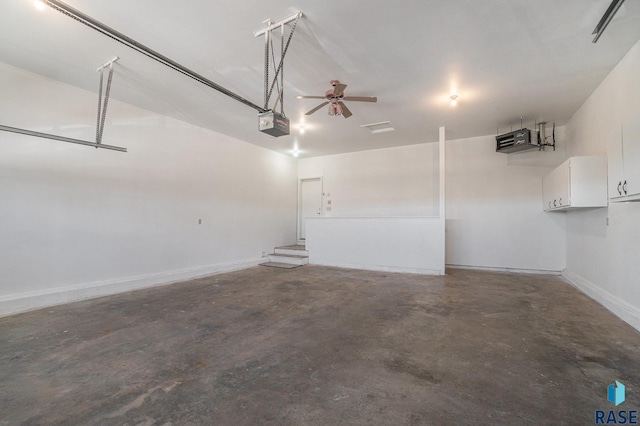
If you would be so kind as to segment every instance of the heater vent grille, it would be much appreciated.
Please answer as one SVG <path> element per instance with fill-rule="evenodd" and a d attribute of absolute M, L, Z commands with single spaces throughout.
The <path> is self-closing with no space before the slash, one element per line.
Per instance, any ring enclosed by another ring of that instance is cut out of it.
<path fill-rule="evenodd" d="M 529 129 L 524 128 L 505 134 L 496 136 L 496 152 L 508 153 L 521 151 L 540 147 L 536 143 L 532 143 L 531 137 L 532 133 Z"/>

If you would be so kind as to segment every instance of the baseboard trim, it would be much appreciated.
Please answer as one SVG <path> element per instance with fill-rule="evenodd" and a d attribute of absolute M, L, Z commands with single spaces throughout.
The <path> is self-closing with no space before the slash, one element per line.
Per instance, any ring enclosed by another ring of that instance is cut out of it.
<path fill-rule="evenodd" d="M 569 283 L 603 306 L 640 332 L 640 309 L 609 293 L 588 280 L 573 272 L 565 270 L 562 275 Z"/>
<path fill-rule="evenodd" d="M 182 281 L 228 272 L 244 269 L 255 266 L 265 261 L 265 258 L 253 258 L 234 262 L 230 262 L 145 275 L 95 282 L 72 286 L 0 296 L 0 317 L 82 300 L 147 288 L 166 285 Z"/>
<path fill-rule="evenodd" d="M 525 269 L 517 268 L 494 267 L 472 266 L 468 265 L 446 264 L 447 268 L 457 269 L 476 270 L 499 272 L 525 273 L 530 274 L 558 275 L 562 275 L 562 271 L 548 270 Z"/>
<path fill-rule="evenodd" d="M 311 260 L 311 257 L 308 263 L 312 265 L 327 266 L 342 268 L 385 272 L 402 273 L 408 273 L 426 275 L 444 275 L 444 271 L 437 269 L 408 268 L 402 267 L 396 267 L 380 265 L 368 265 L 334 262 L 330 262 L 319 260 Z"/>

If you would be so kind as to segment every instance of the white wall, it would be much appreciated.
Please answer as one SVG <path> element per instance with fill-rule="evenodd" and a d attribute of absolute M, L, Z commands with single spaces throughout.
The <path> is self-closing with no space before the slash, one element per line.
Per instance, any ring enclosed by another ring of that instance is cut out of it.
<path fill-rule="evenodd" d="M 325 217 L 307 219 L 307 243 L 306 247 L 309 252 L 309 263 L 315 264 L 363 269 L 438 275 L 444 275 L 444 251 L 442 245 L 444 238 L 444 227 L 440 218 L 430 217 Z"/>
<path fill-rule="evenodd" d="M 610 203 L 609 208 L 575 212 L 567 215 L 567 270 L 565 275 L 569 280 L 638 329 L 640 325 L 640 203 Z M 607 135 L 624 121 L 640 121 L 640 40 L 628 53 L 577 112 L 567 125 L 568 152 L 573 155 L 607 154 Z"/>
<path fill-rule="evenodd" d="M 111 100 L 103 143 L 128 147 L 128 154 L 9 133 L 0 132 L 0 270 L 0 314 L 50 304 L 256 264 L 264 251 L 295 241 L 297 162 L 293 159 L 213 132 Z M 1 124 L 94 141 L 97 95 L 0 63 L 0 110 Z"/>
<path fill-rule="evenodd" d="M 439 218 L 439 173 L 440 167 L 439 144 L 426 144 L 380 149 L 300 160 L 298 178 L 323 177 L 323 217 L 313 217 L 306 221 L 306 240 L 310 263 L 364 269 L 431 274 L 444 274 L 444 220 Z"/>
<path fill-rule="evenodd" d="M 556 152 L 548 150 L 544 152 L 533 150 L 509 154 L 495 152 L 495 135 L 447 141 L 446 238 L 446 264 L 486 268 L 557 271 L 563 270 L 565 265 L 565 213 L 544 213 L 542 207 L 542 178 L 564 159 L 563 140 L 563 128 L 556 129 L 559 147 Z"/>
<path fill-rule="evenodd" d="M 488 268 L 534 270 L 559 272 L 565 268 L 565 213 L 544 213 L 542 207 L 542 178 L 566 158 L 564 146 L 564 128 L 556 128 L 559 150 L 542 152 L 536 150 L 511 154 L 495 153 L 495 136 L 490 136 L 446 141 L 446 263 L 451 265 Z M 332 211 L 323 213 L 330 217 L 438 216 L 438 144 L 433 143 L 305 159 L 299 162 L 299 178 L 324 176 L 324 193 L 331 193 Z"/>
<path fill-rule="evenodd" d="M 337 217 L 438 216 L 438 143 L 427 143 L 422 144 L 303 159 L 299 163 L 299 178 L 323 176 L 323 192 L 331 196 L 326 196 L 324 202 L 324 216 Z M 326 211 L 327 200 L 331 200 L 331 212 Z"/>

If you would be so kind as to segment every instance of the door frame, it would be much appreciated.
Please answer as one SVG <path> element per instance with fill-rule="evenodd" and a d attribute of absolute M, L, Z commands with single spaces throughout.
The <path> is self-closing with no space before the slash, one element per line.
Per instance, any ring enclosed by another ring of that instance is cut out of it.
<path fill-rule="evenodd" d="M 298 181 L 298 188 L 297 211 L 296 232 L 297 240 L 298 242 L 302 241 L 301 237 L 302 225 L 302 185 L 303 181 L 309 180 L 313 180 L 320 179 L 320 216 L 324 216 L 323 205 L 324 192 L 323 181 L 323 176 L 307 176 L 309 177 L 299 178 Z"/>

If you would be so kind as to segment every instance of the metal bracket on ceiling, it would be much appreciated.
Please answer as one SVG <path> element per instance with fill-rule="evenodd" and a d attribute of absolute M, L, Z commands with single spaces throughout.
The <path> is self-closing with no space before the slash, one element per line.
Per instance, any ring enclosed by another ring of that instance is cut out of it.
<path fill-rule="evenodd" d="M 266 110 L 233 92 L 225 88 L 190 69 L 155 51 L 137 41 L 70 6 L 59 0 L 45 0 L 48 6 L 100 33 L 144 55 L 190 78 L 242 103 L 255 109 L 261 113 L 266 111 Z"/>
<path fill-rule="evenodd" d="M 98 95 L 97 122 L 96 129 L 96 144 L 101 144 L 106 118 L 107 108 L 109 99 L 113 73 L 113 64 L 120 58 L 114 57 L 109 61 L 98 67 L 96 71 L 100 73 Z M 103 100 L 103 86 L 104 72 L 108 67 L 109 71 L 106 88 Z"/>
<path fill-rule="evenodd" d="M 535 123 L 534 127 L 537 129 L 538 139 L 539 151 L 545 151 L 545 148 L 548 146 L 553 148 L 553 151 L 556 151 L 555 122 L 553 123 L 551 139 L 551 142 L 548 142 L 549 137 L 546 134 L 546 122 Z"/>
<path fill-rule="evenodd" d="M 264 35 L 265 39 L 264 62 L 264 109 L 269 111 L 269 102 L 273 92 L 274 86 L 278 85 L 277 96 L 273 108 L 274 111 L 280 103 L 280 112 L 284 117 L 283 91 L 284 93 L 284 59 L 287 52 L 298 21 L 304 15 L 300 10 L 298 12 L 280 21 L 275 23 L 269 19 L 262 22 L 268 25 L 264 29 L 254 32 L 254 36 L 257 37 Z M 272 37 L 272 32 L 280 28 L 280 58 L 279 63 L 276 67 L 275 55 Z M 293 23 L 285 46 L 285 25 L 293 21 Z M 271 83 L 269 77 L 270 57 L 272 60 L 275 74 Z"/>
<path fill-rule="evenodd" d="M 120 58 L 114 57 L 96 69 L 100 74 L 99 90 L 98 97 L 98 107 L 96 133 L 96 142 L 91 142 L 78 139 L 24 129 L 0 125 L 0 130 L 8 132 L 43 138 L 83 145 L 123 152 L 127 152 L 126 148 L 102 144 L 102 139 L 104 128 L 109 97 L 113 74 L 113 64 Z M 103 100 L 103 85 L 104 71 L 108 68 L 109 70 L 107 83 Z"/>

